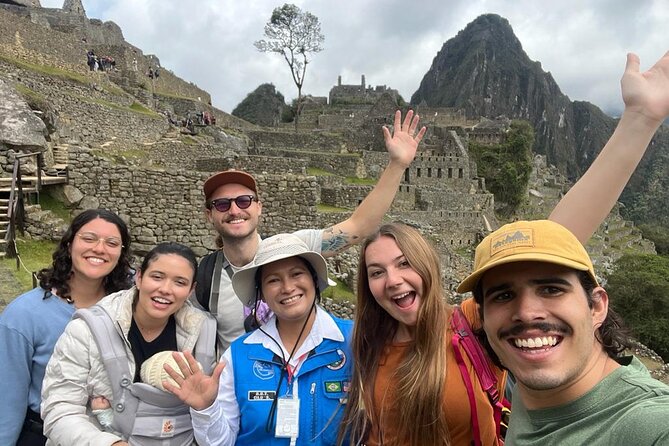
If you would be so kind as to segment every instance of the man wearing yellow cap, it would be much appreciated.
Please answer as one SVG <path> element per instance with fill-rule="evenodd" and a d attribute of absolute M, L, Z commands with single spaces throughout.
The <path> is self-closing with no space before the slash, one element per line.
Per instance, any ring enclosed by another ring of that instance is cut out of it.
<path fill-rule="evenodd" d="M 609 294 L 599 285 L 590 259 L 583 245 L 610 210 L 640 159 L 653 135 L 669 114 L 669 51 L 647 71 L 639 72 L 639 57 L 630 52 L 621 84 L 625 109 L 612 136 L 588 171 L 560 202 L 547 220 L 515 222 L 504 226 L 487 236 L 476 249 L 474 272 L 459 285 L 458 292 L 472 292 L 479 306 L 489 354 L 515 376 L 517 383 L 513 393 L 512 412 L 506 445 L 587 445 L 592 446 L 669 445 L 669 387 L 653 379 L 637 358 L 622 355 L 628 342 L 620 326 L 621 320 L 609 307 Z"/>
<path fill-rule="evenodd" d="M 487 341 L 500 363 L 518 380 L 513 395 L 512 415 L 505 442 L 512 445 L 669 445 L 669 386 L 653 379 L 639 360 L 622 354 L 628 345 L 627 336 L 621 329 L 619 316 L 609 309 L 609 296 L 598 283 L 590 258 L 580 241 L 567 229 L 554 221 L 514 221 L 487 236 L 476 249 L 474 272 L 459 285 L 458 292 L 472 291 L 480 309 Z"/>

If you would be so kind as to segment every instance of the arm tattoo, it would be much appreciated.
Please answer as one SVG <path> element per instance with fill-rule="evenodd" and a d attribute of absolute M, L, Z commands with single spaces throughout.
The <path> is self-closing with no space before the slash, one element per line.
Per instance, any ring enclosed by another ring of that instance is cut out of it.
<path fill-rule="evenodd" d="M 334 228 L 329 228 L 324 231 L 321 249 L 322 253 L 331 253 L 333 254 L 343 250 L 353 244 L 357 243 L 358 236 L 349 234 L 339 230 L 336 235 Z"/>

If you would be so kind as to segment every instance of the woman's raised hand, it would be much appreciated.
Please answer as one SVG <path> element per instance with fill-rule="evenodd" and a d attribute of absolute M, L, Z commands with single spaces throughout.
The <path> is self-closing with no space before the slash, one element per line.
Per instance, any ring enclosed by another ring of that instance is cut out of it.
<path fill-rule="evenodd" d="M 168 364 L 163 365 L 165 370 L 176 383 L 176 386 L 168 381 L 163 381 L 163 387 L 172 393 L 192 408 L 196 410 L 202 410 L 212 405 L 214 402 L 218 393 L 220 375 L 225 367 L 225 363 L 219 362 L 214 369 L 211 376 L 205 374 L 198 363 L 190 352 L 184 350 L 183 355 L 178 352 L 173 352 L 173 357 L 180 368 L 181 374 L 176 371 Z"/>

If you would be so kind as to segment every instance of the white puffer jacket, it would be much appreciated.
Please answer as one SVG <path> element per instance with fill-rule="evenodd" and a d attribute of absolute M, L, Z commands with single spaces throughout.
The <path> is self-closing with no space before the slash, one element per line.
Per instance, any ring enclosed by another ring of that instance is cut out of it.
<path fill-rule="evenodd" d="M 104 396 L 113 404 L 111 386 L 95 341 L 84 319 L 75 319 L 70 322 L 57 342 L 52 356 L 48 363 L 42 389 L 41 415 L 44 421 L 44 433 L 48 438 L 47 445 L 111 445 L 122 438 L 114 433 L 103 431 L 96 418 L 90 411 L 89 397 Z M 132 304 L 136 291 L 134 287 L 129 290 L 120 291 L 105 297 L 98 303 L 114 318 L 119 336 L 123 337 L 129 361 L 131 377 L 135 372 L 135 364 L 128 339 L 128 335 L 132 320 Z M 186 350 L 193 351 L 205 319 L 211 316 L 193 306 L 190 302 L 186 301 L 183 307 L 175 314 L 177 345 L 180 351 Z"/>

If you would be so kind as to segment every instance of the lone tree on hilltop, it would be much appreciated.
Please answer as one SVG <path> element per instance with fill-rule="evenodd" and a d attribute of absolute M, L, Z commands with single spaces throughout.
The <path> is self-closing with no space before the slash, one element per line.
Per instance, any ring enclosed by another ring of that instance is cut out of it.
<path fill-rule="evenodd" d="M 265 39 L 254 42 L 254 46 L 261 52 L 274 52 L 282 55 L 290 68 L 293 80 L 298 90 L 295 119 L 295 128 L 297 131 L 298 121 L 302 105 L 302 90 L 306 69 L 309 62 L 307 54 L 319 52 L 323 50 L 322 44 L 324 40 L 319 20 L 316 16 L 292 4 L 284 4 L 283 6 L 275 8 L 269 21 L 265 26 L 264 31 Z"/>

